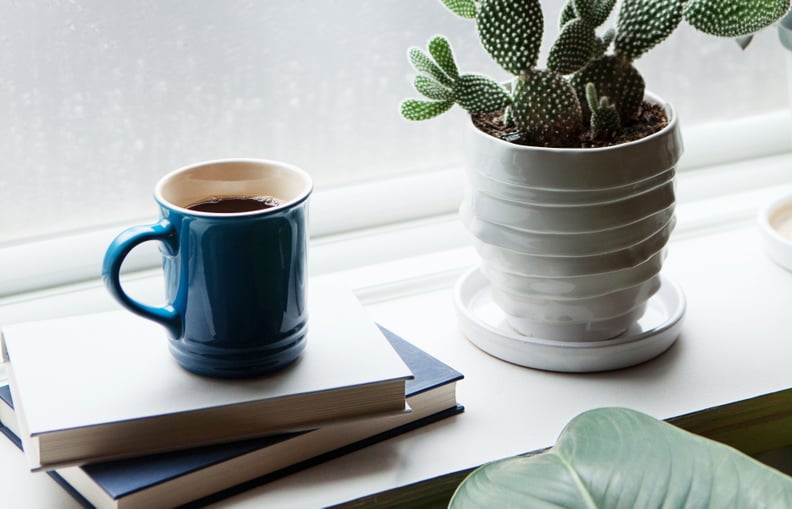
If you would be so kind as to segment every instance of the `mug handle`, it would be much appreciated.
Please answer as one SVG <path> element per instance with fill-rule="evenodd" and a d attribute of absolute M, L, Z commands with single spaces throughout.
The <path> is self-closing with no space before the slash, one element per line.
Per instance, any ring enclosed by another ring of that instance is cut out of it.
<path fill-rule="evenodd" d="M 133 226 L 123 231 L 112 241 L 105 254 L 103 265 L 102 275 L 105 286 L 110 293 L 123 307 L 138 315 L 161 324 L 168 330 L 172 337 L 177 338 L 181 335 L 182 326 L 180 317 L 172 305 L 167 305 L 160 307 L 143 304 L 132 298 L 124 291 L 121 285 L 119 275 L 123 261 L 135 246 L 147 241 L 156 240 L 162 241 L 173 254 L 177 248 L 177 238 L 174 227 L 171 222 L 163 218 L 160 222 L 150 225 Z"/>

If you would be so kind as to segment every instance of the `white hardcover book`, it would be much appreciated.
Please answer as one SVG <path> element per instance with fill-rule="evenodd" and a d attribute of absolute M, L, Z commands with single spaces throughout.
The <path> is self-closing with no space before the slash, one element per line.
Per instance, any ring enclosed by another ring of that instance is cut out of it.
<path fill-rule="evenodd" d="M 309 282 L 309 329 L 306 349 L 296 363 L 274 374 L 251 379 L 233 380 L 213 379 L 193 374 L 181 368 L 169 354 L 165 330 L 159 325 L 124 311 L 118 311 L 11 325 L 3 329 L 10 381 L 22 440 L 31 469 L 38 470 L 141 455 L 312 428 L 329 423 L 405 411 L 405 382 L 412 374 L 375 325 L 351 291 L 323 278 Z"/>

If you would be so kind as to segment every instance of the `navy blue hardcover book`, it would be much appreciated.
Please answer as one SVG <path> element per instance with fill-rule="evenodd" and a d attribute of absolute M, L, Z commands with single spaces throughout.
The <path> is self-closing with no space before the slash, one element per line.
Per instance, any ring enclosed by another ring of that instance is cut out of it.
<path fill-rule="evenodd" d="M 414 379 L 407 381 L 405 392 L 411 413 L 340 423 L 313 430 L 116 461 L 59 469 L 48 473 L 83 505 L 102 507 L 137 507 L 191 505 L 199 506 L 237 493 L 461 412 L 464 408 L 456 402 L 456 383 L 463 375 L 390 331 L 380 328 L 413 373 Z M 0 411 L 0 430 L 21 447 L 21 443 L 10 428 L 13 409 L 9 387 L 0 387 L 0 410 L 5 405 L 5 413 Z"/>

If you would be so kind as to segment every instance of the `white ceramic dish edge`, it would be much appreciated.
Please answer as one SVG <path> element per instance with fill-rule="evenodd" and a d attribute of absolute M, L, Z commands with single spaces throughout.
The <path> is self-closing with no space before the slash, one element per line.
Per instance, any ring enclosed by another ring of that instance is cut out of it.
<path fill-rule="evenodd" d="M 633 326 L 620 336 L 606 340 L 583 342 L 559 341 L 523 336 L 512 329 L 506 322 L 504 313 L 492 302 L 488 283 L 476 266 L 460 278 L 454 290 L 454 303 L 462 333 L 475 345 L 488 354 L 514 364 L 542 370 L 565 372 L 592 372 L 619 369 L 645 362 L 663 353 L 674 344 L 680 334 L 686 307 L 686 302 L 681 288 L 663 275 L 660 291 L 649 300 L 646 312 Z M 488 312 L 490 316 L 481 316 L 482 312 Z"/>
<path fill-rule="evenodd" d="M 757 219 L 759 225 L 765 248 L 772 260 L 780 266 L 788 270 L 792 271 L 792 241 L 781 235 L 772 222 L 773 218 L 784 208 L 788 208 L 790 217 L 792 220 L 792 195 L 785 195 L 774 200 L 764 207 L 758 212 Z"/>

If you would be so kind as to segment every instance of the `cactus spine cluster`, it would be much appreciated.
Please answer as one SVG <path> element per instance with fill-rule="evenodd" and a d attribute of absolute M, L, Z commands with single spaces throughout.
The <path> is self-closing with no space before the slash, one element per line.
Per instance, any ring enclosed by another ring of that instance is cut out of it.
<path fill-rule="evenodd" d="M 472 114 L 505 111 L 505 117 L 531 144 L 547 146 L 571 146 L 587 126 L 594 136 L 603 139 L 613 138 L 620 126 L 637 120 L 643 102 L 645 83 L 633 62 L 669 36 L 683 20 L 702 32 L 723 37 L 742 37 L 753 33 L 779 19 L 789 8 L 790 0 L 621 0 L 616 27 L 597 33 L 615 8 L 616 0 L 568 0 L 560 16 L 558 36 L 550 50 L 545 68 L 537 68 L 545 21 L 539 0 L 442 0 L 448 9 L 461 17 L 475 20 L 482 45 L 497 64 L 515 77 L 506 87 L 487 77 L 474 74 L 460 74 L 448 41 L 440 35 L 432 39 L 428 45 L 429 54 L 415 47 L 409 51 L 410 62 L 420 74 L 415 80 L 415 87 L 427 100 L 409 99 L 402 103 L 402 115 L 411 120 L 424 120 L 439 115 L 457 104 Z"/>

